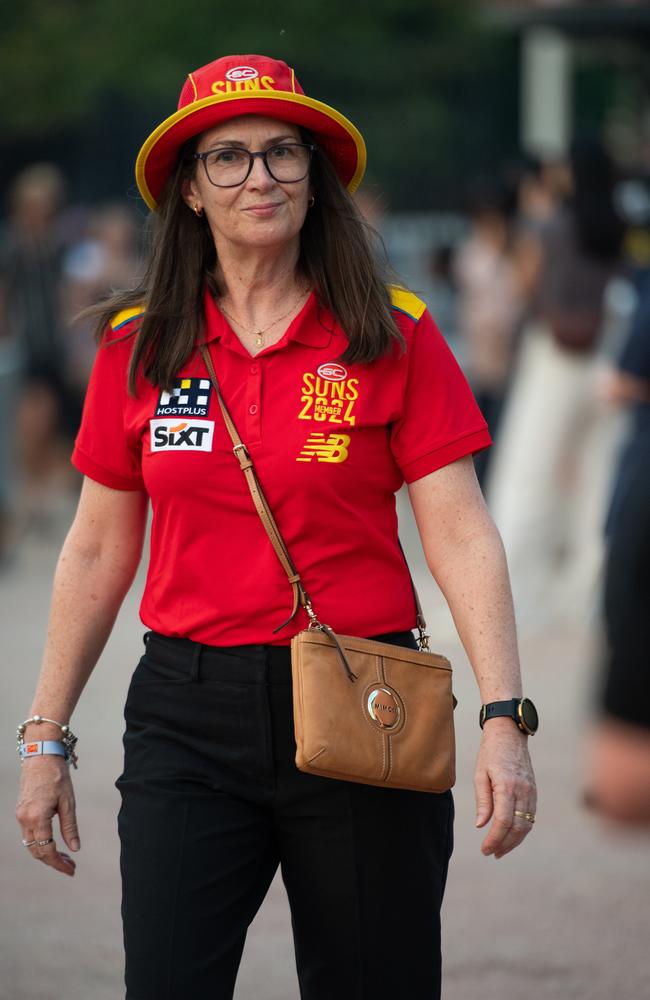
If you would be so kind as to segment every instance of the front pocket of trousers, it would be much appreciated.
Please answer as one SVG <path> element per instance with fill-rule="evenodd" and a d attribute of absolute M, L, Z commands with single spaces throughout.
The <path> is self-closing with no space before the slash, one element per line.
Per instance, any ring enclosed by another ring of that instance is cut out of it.
<path fill-rule="evenodd" d="M 125 745 L 133 760 L 146 765 L 148 771 L 165 770 L 176 765 L 207 775 L 220 768 L 252 774 L 260 770 L 265 751 L 263 738 L 266 730 L 262 716 L 264 706 L 260 688 L 253 685 L 214 681 L 208 682 L 150 680 L 146 683 L 131 683 L 125 707 L 126 730 Z"/>
<path fill-rule="evenodd" d="M 166 683 L 175 684 L 188 684 L 192 682 L 189 668 L 187 664 L 161 662 L 145 653 L 140 659 L 131 677 L 131 687 L 143 685 Z"/>

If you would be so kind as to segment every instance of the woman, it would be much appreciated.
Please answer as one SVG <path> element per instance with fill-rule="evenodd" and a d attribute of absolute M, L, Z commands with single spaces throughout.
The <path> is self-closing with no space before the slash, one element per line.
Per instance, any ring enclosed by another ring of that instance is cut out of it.
<path fill-rule="evenodd" d="M 459 248 L 455 262 L 455 271 L 460 293 L 460 335 L 466 361 L 465 368 L 476 399 L 487 422 L 491 436 L 495 439 L 513 364 L 516 335 L 521 318 L 523 305 L 517 284 L 512 246 L 512 228 L 513 200 L 505 184 L 478 177 L 469 189 L 468 210 L 471 227 L 467 238 Z M 491 452 L 484 450 L 476 459 L 475 466 L 477 477 L 481 486 L 485 481 Z"/>
<path fill-rule="evenodd" d="M 208 345 L 229 410 L 253 460 L 282 534 L 320 615 L 343 633 L 371 636 L 413 647 L 414 598 L 397 538 L 394 494 L 406 477 L 429 565 L 447 596 L 486 702 L 521 697 L 512 607 L 502 547 L 477 488 L 470 453 L 489 444 L 484 419 L 423 303 L 404 290 L 387 291 L 349 194 L 364 174 L 365 148 L 357 129 L 337 112 L 303 94 L 289 66 L 263 56 L 221 57 L 188 77 L 177 111 L 147 139 L 136 164 L 140 190 L 158 217 L 150 267 L 140 289 L 111 300 L 72 461 L 85 476 L 80 504 L 57 570 L 48 644 L 32 711 L 65 725 L 109 633 L 140 559 L 149 497 L 153 508 L 151 559 L 141 610 L 147 644 L 126 697 L 125 769 L 119 779 L 127 995 L 131 1000 L 185 998 L 202 988 L 211 997 L 231 997 L 246 933 L 280 863 L 290 902 L 302 998 L 392 996 L 435 997 L 440 991 L 439 913 L 452 843 L 453 795 L 380 788 L 302 773 L 295 767 L 289 639 L 308 623 L 302 608 L 292 615 L 287 583 L 249 495 L 196 343 Z M 535 818 L 535 788 L 524 733 L 508 717 L 485 723 L 476 774 L 477 826 L 494 817 L 482 850 L 499 858 L 523 841 Z M 61 872 L 73 874 L 74 862 L 52 840 L 52 816 L 58 812 L 64 841 L 73 852 L 79 845 L 70 777 L 60 755 L 25 755 L 18 817 L 28 850 Z M 27 741 L 61 740 L 57 726 L 31 722 L 24 733 Z"/>

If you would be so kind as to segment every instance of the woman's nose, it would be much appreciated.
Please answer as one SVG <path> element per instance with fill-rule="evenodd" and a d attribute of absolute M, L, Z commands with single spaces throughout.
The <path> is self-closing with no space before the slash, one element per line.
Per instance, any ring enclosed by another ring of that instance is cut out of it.
<path fill-rule="evenodd" d="M 277 183 L 271 175 L 267 168 L 262 156 L 253 158 L 253 166 L 246 183 L 257 188 L 262 188 L 267 189 L 273 186 Z"/>

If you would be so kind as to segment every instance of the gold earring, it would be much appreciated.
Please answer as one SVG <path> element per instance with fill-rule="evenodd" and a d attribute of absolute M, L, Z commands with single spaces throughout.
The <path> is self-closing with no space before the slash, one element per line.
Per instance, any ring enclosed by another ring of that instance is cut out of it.
<path fill-rule="evenodd" d="M 202 217 L 203 213 L 203 209 L 199 207 L 198 203 L 195 203 L 193 209 L 193 210 L 198 218 Z"/>
<path fill-rule="evenodd" d="M 315 202 L 315 196 L 313 195 L 312 194 L 308 200 L 308 207 L 311 208 L 314 206 Z"/>

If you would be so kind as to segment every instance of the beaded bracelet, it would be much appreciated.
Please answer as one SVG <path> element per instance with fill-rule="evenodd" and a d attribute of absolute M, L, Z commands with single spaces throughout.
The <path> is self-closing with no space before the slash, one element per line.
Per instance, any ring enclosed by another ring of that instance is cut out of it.
<path fill-rule="evenodd" d="M 24 734 L 27 726 L 31 723 L 39 724 L 45 722 L 58 726 L 61 731 L 62 737 L 60 742 L 63 747 L 65 759 L 68 764 L 72 763 L 75 769 L 77 768 L 77 762 L 78 758 L 75 751 L 75 747 L 78 741 L 78 737 L 74 734 L 68 725 L 62 724 L 55 720 L 37 715 L 35 715 L 20 724 L 17 729 L 17 751 L 22 761 L 28 755 L 23 748 L 25 747 Z M 41 748 L 41 752 L 52 752 Z"/>

